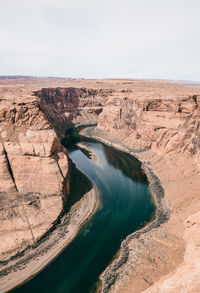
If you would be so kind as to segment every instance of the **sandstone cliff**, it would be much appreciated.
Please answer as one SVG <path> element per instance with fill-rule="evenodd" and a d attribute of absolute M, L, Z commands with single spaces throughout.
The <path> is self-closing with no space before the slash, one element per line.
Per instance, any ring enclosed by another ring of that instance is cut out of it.
<path fill-rule="evenodd" d="M 0 190 L 1 193 L 0 200 L 1 227 L 0 230 L 0 260 L 5 260 L 26 248 L 29 245 L 33 245 L 52 227 L 53 223 L 57 220 L 63 209 L 63 200 L 65 200 L 69 190 L 68 158 L 53 128 L 47 119 L 46 115 L 42 112 L 40 102 L 34 98 L 32 102 L 15 102 L 7 100 L 2 100 L 0 104 Z"/>
<path fill-rule="evenodd" d="M 45 88 L 39 91 L 34 92 L 41 100 L 44 110 L 57 132 L 60 137 L 64 137 L 66 130 L 67 129 L 74 126 L 89 124 L 96 124 L 98 119 L 98 115 L 102 112 L 103 106 L 104 106 L 108 96 L 112 93 L 112 90 L 104 89 L 96 90 L 98 89 L 77 88 L 70 87 L 66 88 Z"/>
<path fill-rule="evenodd" d="M 139 99 L 135 97 L 133 93 L 129 92 L 129 94 L 112 97 L 110 97 L 102 113 L 99 117 L 98 124 L 98 128 L 111 133 L 111 137 L 118 137 L 120 132 L 121 142 L 133 149 L 141 151 L 148 149 L 153 148 L 166 152 L 177 150 L 183 152 L 188 151 L 192 154 L 196 154 L 198 152 L 199 144 L 199 114 L 200 96 L 195 95 L 171 99 L 166 98 L 162 99 L 155 97 L 143 97 Z"/>
<path fill-rule="evenodd" d="M 165 191 L 165 201 L 171 213 L 169 221 L 129 242 L 129 254 L 127 262 L 114 270 L 115 282 L 110 282 L 108 275 L 108 285 L 104 284 L 105 292 L 140 292 L 149 287 L 148 292 L 198 292 L 200 288 L 198 277 L 199 272 L 198 259 L 199 251 L 196 239 L 194 235 L 198 231 L 199 213 L 191 217 L 195 226 L 191 229 L 190 221 L 186 218 L 200 209 L 199 192 L 200 172 L 199 168 L 200 142 L 200 89 L 190 89 L 190 95 L 187 88 L 183 88 L 176 92 L 172 93 L 166 90 L 157 90 L 152 94 L 137 94 L 137 90 L 119 91 L 109 98 L 102 112 L 99 116 L 98 124 L 95 135 L 113 145 L 137 154 L 138 158 L 152 169 L 161 181 Z M 162 277 L 164 279 L 154 285 L 151 290 L 151 285 Z M 189 223 L 185 232 L 184 221 Z M 175 270 L 180 263 L 182 268 Z"/>

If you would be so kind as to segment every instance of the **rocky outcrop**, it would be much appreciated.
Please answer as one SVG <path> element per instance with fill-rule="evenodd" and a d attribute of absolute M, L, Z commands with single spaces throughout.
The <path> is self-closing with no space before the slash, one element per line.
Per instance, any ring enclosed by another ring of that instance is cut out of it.
<path fill-rule="evenodd" d="M 21 193 L 34 192 L 39 192 L 45 194 L 50 194 L 61 193 L 63 190 L 63 182 L 67 174 L 68 168 L 67 154 L 61 145 L 59 140 L 47 118 L 41 110 L 40 103 L 36 101 L 32 103 L 21 103 L 17 105 L 8 104 L 6 109 L 4 103 L 0 111 L 1 123 L 1 144 L 2 164 L 4 164 L 4 174 L 2 174 L 8 182 L 12 181 L 17 191 Z M 7 191 L 7 189 L 2 182 L 1 187 L 1 191 Z"/>
<path fill-rule="evenodd" d="M 35 245 L 40 238 L 48 231 L 57 220 L 63 209 L 63 204 L 69 192 L 69 183 L 68 160 L 67 154 L 61 145 L 58 137 L 41 108 L 39 101 L 36 99 L 30 102 L 24 102 L 18 103 L 7 100 L 0 103 L 0 162 L 1 166 L 0 173 L 0 215 L 1 220 L 0 233 L 0 260 L 6 260 L 23 250 L 30 245 Z"/>
<path fill-rule="evenodd" d="M 52 194 L 61 193 L 63 189 L 63 182 L 68 170 L 68 161 L 65 153 L 61 146 L 58 138 L 53 130 L 49 129 L 50 130 L 44 130 L 36 131 L 28 130 L 24 133 L 19 133 L 17 142 L 7 141 L 3 143 L 9 166 L 12 173 L 12 178 L 16 188 L 20 193 L 37 192 L 45 194 Z"/>

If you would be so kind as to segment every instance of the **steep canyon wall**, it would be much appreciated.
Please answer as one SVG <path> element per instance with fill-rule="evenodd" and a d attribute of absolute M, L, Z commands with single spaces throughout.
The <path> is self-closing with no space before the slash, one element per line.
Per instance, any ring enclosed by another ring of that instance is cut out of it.
<path fill-rule="evenodd" d="M 35 92 L 36 96 L 40 97 L 43 107 L 44 111 L 47 115 L 50 121 L 53 125 L 58 134 L 62 138 L 65 134 L 67 129 L 75 126 L 87 124 L 96 124 L 98 120 L 98 116 L 101 112 L 106 102 L 108 97 L 112 92 L 112 90 L 106 89 L 100 89 L 74 88 L 71 87 L 67 88 L 45 88 L 40 91 Z"/>
<path fill-rule="evenodd" d="M 129 147 L 137 151 L 141 151 L 149 149 L 155 149 L 164 153 L 172 151 L 180 152 L 184 152 L 188 151 L 192 156 L 199 152 L 200 140 L 200 132 L 199 127 L 200 119 L 200 112 L 199 108 L 200 104 L 200 96 L 195 95 L 171 99 L 166 98 L 162 99 L 154 97 L 137 99 L 130 93 L 125 95 L 110 97 L 102 113 L 99 117 L 98 124 L 98 129 L 106 131 L 110 133 L 112 137 L 119 137 L 120 133 L 120 141 Z"/>
<path fill-rule="evenodd" d="M 97 128 L 94 133 L 98 137 L 117 147 L 135 153 L 141 161 L 148 165 L 160 179 L 165 191 L 165 201 L 171 213 L 170 221 L 146 233 L 138 239 L 134 239 L 129 242 L 129 254 L 127 262 L 117 269 L 110 268 L 103 276 L 104 281 L 111 275 L 115 275 L 115 283 L 104 283 L 105 292 L 141 292 L 149 287 L 146 292 L 198 292 L 200 288 L 198 276 L 200 272 L 198 257 L 200 253 L 196 236 L 199 232 L 199 221 L 200 199 L 199 195 L 200 179 L 200 128 L 200 93 L 198 89 L 187 93 L 188 89 L 173 93 L 165 91 L 162 95 L 162 90 L 151 94 L 137 96 L 133 90 L 118 91 L 109 98 L 102 112 L 99 116 Z M 176 269 L 181 263 L 182 269 Z"/>
<path fill-rule="evenodd" d="M 0 260 L 5 260 L 18 253 L 30 245 L 34 245 L 52 226 L 57 220 L 63 209 L 63 204 L 69 192 L 69 183 L 68 160 L 67 154 L 61 145 L 59 140 L 52 126 L 41 109 L 41 103 L 37 100 L 18 103 L 6 100 L 0 101 L 0 141 L 0 212 L 1 223 L 0 232 Z"/>

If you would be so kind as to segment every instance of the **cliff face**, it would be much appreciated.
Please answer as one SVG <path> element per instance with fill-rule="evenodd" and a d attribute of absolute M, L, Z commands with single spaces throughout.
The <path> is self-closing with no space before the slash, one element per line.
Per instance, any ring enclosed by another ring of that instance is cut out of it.
<path fill-rule="evenodd" d="M 26 102 L 18 103 L 6 100 L 0 102 L 0 194 L 0 216 L 1 220 L 0 235 L 0 260 L 5 260 L 19 252 L 28 246 L 36 243 L 51 227 L 63 210 L 63 203 L 69 191 L 68 157 L 61 145 L 57 136 L 54 130 L 41 109 L 40 102 L 36 99 L 30 102 Z"/>
<path fill-rule="evenodd" d="M 111 133 L 111 136 L 117 138 L 120 132 L 121 142 L 133 149 L 141 151 L 153 148 L 165 152 L 176 151 L 183 152 L 187 151 L 192 154 L 197 154 L 199 147 L 200 140 L 199 139 L 200 131 L 199 133 L 200 110 L 199 112 L 200 96 L 197 95 L 180 98 L 171 99 L 148 98 L 137 99 L 129 93 L 129 95 L 118 97 L 110 97 L 102 113 L 99 117 L 98 124 L 98 128 Z"/>
<path fill-rule="evenodd" d="M 61 193 L 63 188 L 62 184 L 68 169 L 68 163 L 66 153 L 60 144 L 59 140 L 47 119 L 40 109 L 40 105 L 38 101 L 30 103 L 24 103 L 16 105 L 13 105 L 9 103 L 7 105 L 3 104 L 0 110 L 1 128 L 1 146 L 2 166 L 4 171 L 2 175 L 0 191 L 7 191 L 15 189 L 20 193 L 37 192 L 48 194 Z"/>
<path fill-rule="evenodd" d="M 46 88 L 36 92 L 35 93 L 41 100 L 44 110 L 57 132 L 60 137 L 64 137 L 67 128 L 80 125 L 89 124 L 93 124 L 97 123 L 98 116 L 102 111 L 104 105 L 107 100 L 108 96 L 112 93 L 112 90 L 106 89 L 98 89 L 75 88 L 70 87 L 68 88 Z"/>
<path fill-rule="evenodd" d="M 200 202 L 199 198 L 200 174 L 200 89 L 187 94 L 188 88 L 179 92 L 159 91 L 148 94 L 138 95 L 133 90 L 116 92 L 114 96 L 109 98 L 99 118 L 96 133 L 99 137 L 119 147 L 135 152 L 140 160 L 150 166 L 161 181 L 165 191 L 165 200 L 171 215 L 168 222 L 146 233 L 139 238 L 130 241 L 128 261 L 115 271 L 116 282 L 107 291 L 112 292 L 141 292 L 149 287 L 146 292 L 196 292 L 200 290 L 199 277 L 199 264 L 198 257 L 200 252 L 195 235 L 199 230 L 199 218 Z M 176 268 L 181 264 L 181 268 Z"/>

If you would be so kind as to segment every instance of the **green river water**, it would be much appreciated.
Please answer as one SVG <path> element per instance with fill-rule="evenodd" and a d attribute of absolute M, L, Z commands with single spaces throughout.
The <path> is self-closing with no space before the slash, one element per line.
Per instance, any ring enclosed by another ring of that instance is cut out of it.
<path fill-rule="evenodd" d="M 78 169 L 90 179 L 91 183 L 96 185 L 100 196 L 100 206 L 95 214 L 83 227 L 77 236 L 71 243 L 59 256 L 34 278 L 12 291 L 18 293 L 87 293 L 94 292 L 99 276 L 109 264 L 119 249 L 122 241 L 128 235 L 144 226 L 147 222 L 151 220 L 155 211 L 155 207 L 150 192 L 146 176 L 141 168 L 140 162 L 128 154 L 114 149 L 96 141 L 75 135 L 73 142 L 68 149 L 69 156 Z M 91 160 L 86 152 L 76 147 L 76 140 L 81 140 L 86 146 L 90 148 L 95 155 L 95 161 Z M 71 190 L 76 191 L 80 193 L 83 188 L 76 177 L 71 183 Z M 71 174 L 72 179 L 74 174 Z"/>

